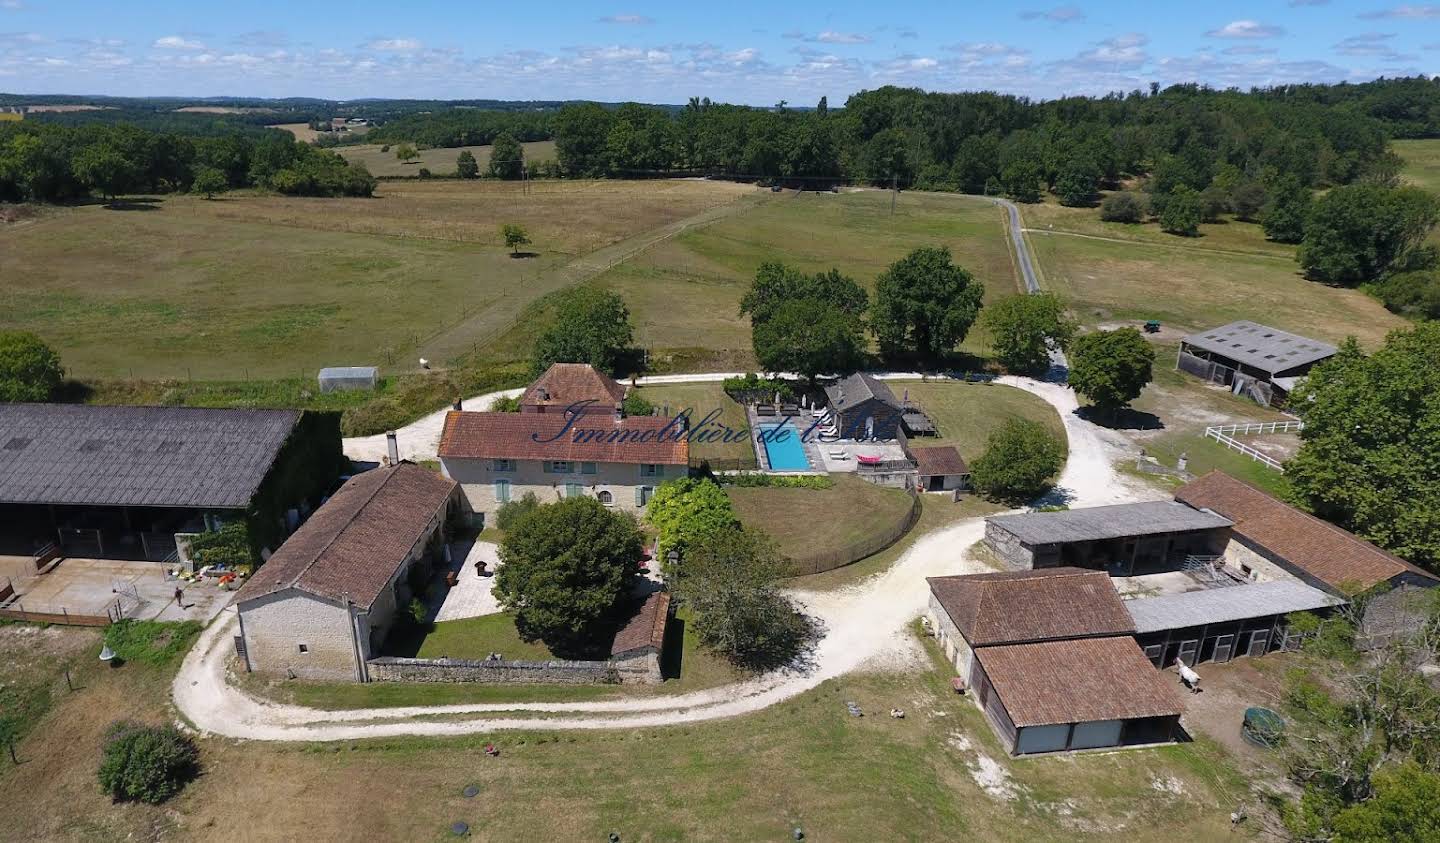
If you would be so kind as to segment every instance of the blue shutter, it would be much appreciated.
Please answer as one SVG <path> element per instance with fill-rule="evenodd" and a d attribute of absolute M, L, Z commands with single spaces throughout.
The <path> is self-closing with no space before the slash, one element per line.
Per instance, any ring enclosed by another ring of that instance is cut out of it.
<path fill-rule="evenodd" d="M 594 462 L 584 462 L 582 465 L 582 474 L 597 474 L 597 464 Z"/>
<path fill-rule="evenodd" d="M 510 501 L 510 481 L 502 479 L 495 482 L 495 495 L 498 502 L 502 503 L 506 503 Z"/>
<path fill-rule="evenodd" d="M 635 502 L 636 506 L 642 506 L 646 504 L 644 486 L 637 486 L 635 489 Z"/>

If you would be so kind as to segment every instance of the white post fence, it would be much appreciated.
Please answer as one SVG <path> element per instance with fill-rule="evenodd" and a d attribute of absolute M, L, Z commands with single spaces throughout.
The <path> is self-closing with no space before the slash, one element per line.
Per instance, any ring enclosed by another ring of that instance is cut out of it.
<path fill-rule="evenodd" d="M 1298 432 L 1304 429 L 1304 422 L 1295 419 L 1281 422 L 1251 423 L 1211 426 L 1206 428 L 1203 434 L 1205 438 L 1213 439 L 1223 445 L 1237 451 L 1266 466 L 1283 473 L 1283 464 L 1261 451 L 1234 438 L 1235 435 L 1252 435 L 1274 433 Z"/>

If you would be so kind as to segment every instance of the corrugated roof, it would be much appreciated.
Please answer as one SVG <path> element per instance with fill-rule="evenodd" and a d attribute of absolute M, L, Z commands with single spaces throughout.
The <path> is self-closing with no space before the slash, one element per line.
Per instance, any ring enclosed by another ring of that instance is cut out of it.
<path fill-rule="evenodd" d="M 974 654 L 1016 727 L 1181 715 L 1184 708 L 1172 684 L 1150 663 L 1132 637 L 1107 637 L 978 648 Z"/>
<path fill-rule="evenodd" d="M 1107 636 L 1133 632 L 1133 623 L 1106 573 L 1067 567 L 1038 570 L 937 577 L 927 579 L 937 600 L 972 647 L 1088 636 Z"/>
<path fill-rule="evenodd" d="M 1190 335 L 1183 339 L 1184 343 L 1231 359 L 1262 371 L 1274 373 L 1317 362 L 1334 355 L 1337 351 L 1335 346 L 1316 340 L 1245 320 L 1240 320 L 1220 327 Z"/>
<path fill-rule="evenodd" d="M 0 404 L 0 503 L 175 507 L 231 509 L 246 507 L 270 469 L 301 415 L 299 411 L 45 404 Z"/>
<path fill-rule="evenodd" d="M 886 384 L 868 374 L 858 373 L 849 376 L 832 385 L 825 388 L 830 407 L 833 411 L 840 412 L 874 398 L 897 409 L 901 409 L 901 403 Z"/>
<path fill-rule="evenodd" d="M 923 476 L 946 475 L 963 475 L 969 473 L 968 466 L 953 446 L 912 447 L 911 452 L 916 461 L 919 474 Z"/>
<path fill-rule="evenodd" d="M 1143 633 L 1231 622 L 1301 611 L 1310 611 L 1340 604 L 1344 600 L 1301 583 L 1282 580 L 1130 600 L 1124 604 L 1134 620 L 1137 633 Z"/>
<path fill-rule="evenodd" d="M 1172 501 L 1149 501 L 1052 512 L 1038 512 L 990 517 L 986 522 L 996 524 L 1030 545 L 1099 540 L 1228 527 L 1232 522 L 1226 518 Z"/>
<path fill-rule="evenodd" d="M 1178 489 L 1175 499 L 1197 507 L 1205 507 L 1234 520 L 1233 533 L 1259 546 L 1337 591 L 1351 585 L 1368 589 L 1403 573 L 1411 573 L 1436 581 L 1440 578 L 1401 559 L 1328 522 L 1288 505 L 1245 483 L 1219 471 L 1214 471 Z"/>
<path fill-rule="evenodd" d="M 683 433 L 673 419 L 660 417 L 633 417 L 616 420 L 610 416 L 587 413 L 575 418 L 563 413 L 517 413 L 452 411 L 447 414 L 438 453 L 441 458 L 485 458 L 683 465 L 688 464 L 688 441 L 678 436 Z"/>
<path fill-rule="evenodd" d="M 579 363 L 554 363 L 538 378 L 532 383 L 522 395 L 519 403 L 523 406 L 552 407 L 562 409 L 582 401 L 594 401 L 588 411 L 597 412 L 613 412 L 615 404 L 623 400 L 626 388 L 587 364 Z"/>
<path fill-rule="evenodd" d="M 368 610 L 424 535 L 432 520 L 443 510 L 458 484 L 436 472 L 406 461 L 395 465 L 365 472 L 352 478 L 307 520 L 242 587 L 236 598 L 238 604 L 291 588 L 333 600 L 347 598 L 360 607 Z"/>

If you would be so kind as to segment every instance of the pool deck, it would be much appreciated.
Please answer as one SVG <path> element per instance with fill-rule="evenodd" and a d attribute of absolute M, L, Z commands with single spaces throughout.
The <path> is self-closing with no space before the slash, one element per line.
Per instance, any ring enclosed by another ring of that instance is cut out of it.
<path fill-rule="evenodd" d="M 802 438 L 801 443 L 809 468 L 804 470 L 792 469 L 775 469 L 770 465 L 769 456 L 764 446 L 759 440 L 758 435 L 762 427 L 772 427 L 789 421 L 801 434 L 812 425 L 815 419 L 810 410 L 801 410 L 798 415 L 790 416 L 771 415 L 759 416 L 752 405 L 746 407 L 749 428 L 752 432 L 751 443 L 756 454 L 757 464 L 760 470 L 767 473 L 784 474 L 825 474 L 825 463 L 817 440 L 806 441 Z"/>

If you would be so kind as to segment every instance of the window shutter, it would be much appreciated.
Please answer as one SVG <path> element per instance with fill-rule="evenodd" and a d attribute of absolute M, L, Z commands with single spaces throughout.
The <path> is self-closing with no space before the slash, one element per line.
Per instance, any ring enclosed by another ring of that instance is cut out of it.
<path fill-rule="evenodd" d="M 642 486 L 637 486 L 635 490 L 635 503 L 637 506 L 641 506 L 645 505 L 645 488 Z"/>
<path fill-rule="evenodd" d="M 500 480 L 495 483 L 495 495 L 498 502 L 502 503 L 506 503 L 510 501 L 510 484 L 508 480 Z"/>
<path fill-rule="evenodd" d="M 542 461 L 542 471 L 545 473 L 552 473 L 552 464 L 550 460 Z"/>
<path fill-rule="evenodd" d="M 597 464 L 594 462 L 584 462 L 582 465 L 582 474 L 597 474 Z"/>

